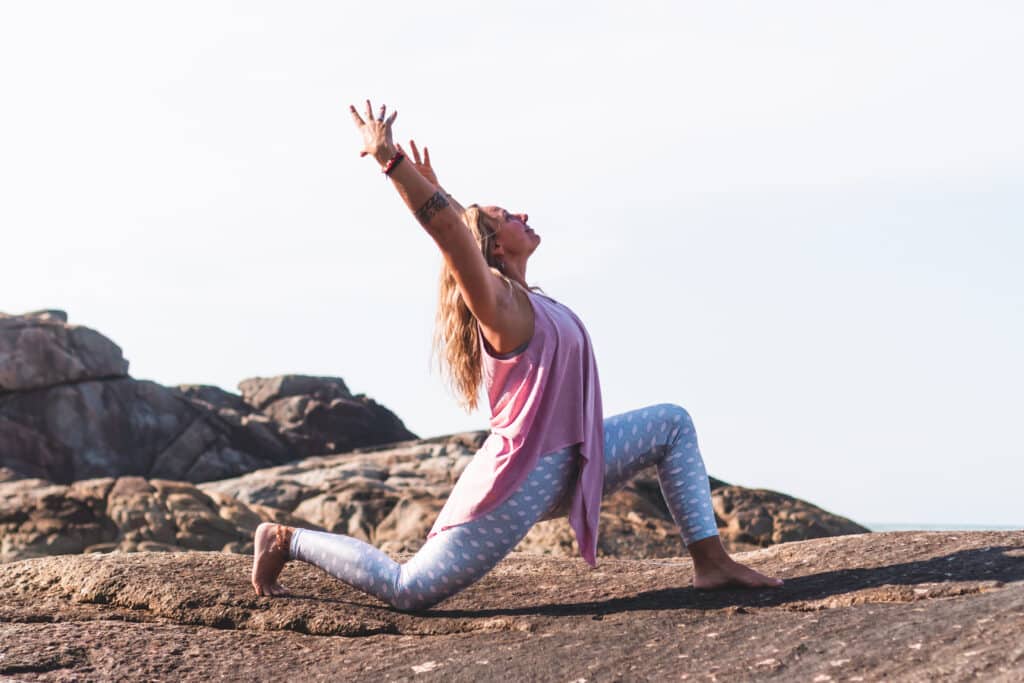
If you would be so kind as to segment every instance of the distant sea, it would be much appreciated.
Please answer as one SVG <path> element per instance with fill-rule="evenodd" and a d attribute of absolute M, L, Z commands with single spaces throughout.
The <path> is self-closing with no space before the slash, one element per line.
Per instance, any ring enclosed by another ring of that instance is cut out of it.
<path fill-rule="evenodd" d="M 931 524 L 887 523 L 865 523 L 867 527 L 873 531 L 927 531 L 1000 531 L 1021 530 L 1024 526 L 988 525 Z"/>

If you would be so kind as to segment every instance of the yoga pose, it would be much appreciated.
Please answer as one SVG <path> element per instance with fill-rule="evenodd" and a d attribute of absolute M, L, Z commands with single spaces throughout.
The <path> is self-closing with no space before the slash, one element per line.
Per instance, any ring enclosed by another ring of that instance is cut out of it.
<path fill-rule="evenodd" d="M 382 105 L 376 114 L 367 100 L 364 119 L 353 106 L 350 113 L 364 140 L 361 155 L 373 157 L 444 256 L 435 339 L 453 386 L 465 407 L 473 409 L 483 387 L 491 409 L 490 434 L 460 477 L 421 549 L 404 564 L 397 563 L 376 547 L 348 536 L 265 523 L 256 530 L 252 583 L 258 595 L 287 595 L 277 578 L 288 559 L 303 560 L 401 610 L 424 610 L 480 579 L 519 543 L 537 521 L 567 514 L 584 560 L 595 565 L 601 497 L 619 488 L 642 469 L 654 465 L 667 504 L 693 560 L 695 588 L 774 587 L 783 583 L 731 560 L 720 542 L 712 509 L 709 484 L 690 415 L 672 403 L 656 405 L 603 419 L 599 379 L 590 340 L 582 323 L 569 308 L 526 284 L 527 261 L 542 241 L 524 214 L 513 214 L 498 206 L 461 206 L 438 185 L 426 148 L 422 157 L 410 141 L 411 159 L 393 141 L 392 126 L 397 116 Z"/>

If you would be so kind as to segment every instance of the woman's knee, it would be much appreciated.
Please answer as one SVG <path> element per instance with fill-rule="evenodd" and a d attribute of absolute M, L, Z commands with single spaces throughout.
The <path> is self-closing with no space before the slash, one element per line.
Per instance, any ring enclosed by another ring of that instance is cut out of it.
<path fill-rule="evenodd" d="M 693 421 L 688 411 L 680 405 L 672 403 L 663 403 L 652 406 L 655 415 L 659 418 L 667 420 L 674 424 L 682 426 L 684 425 L 692 427 Z"/>
<path fill-rule="evenodd" d="M 399 579 L 391 596 L 387 601 L 395 608 L 401 611 L 418 611 L 427 609 L 435 605 L 461 590 L 463 584 L 443 569 L 439 569 L 432 580 L 422 577 L 417 579 L 409 580 L 404 577 Z"/>
<path fill-rule="evenodd" d="M 396 595 L 390 602 L 395 609 L 406 612 L 414 612 L 424 610 L 434 606 L 449 596 L 428 596 L 411 592 L 406 592 Z"/>

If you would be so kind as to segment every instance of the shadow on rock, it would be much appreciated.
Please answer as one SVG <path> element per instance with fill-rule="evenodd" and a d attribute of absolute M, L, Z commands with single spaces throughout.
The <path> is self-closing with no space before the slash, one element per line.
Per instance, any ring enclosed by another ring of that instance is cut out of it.
<path fill-rule="evenodd" d="M 757 590 L 731 589 L 715 591 L 700 591 L 691 587 L 662 589 L 642 592 L 632 597 L 564 604 L 554 603 L 513 608 L 470 610 L 431 609 L 416 614 L 426 618 L 487 618 L 503 616 L 591 616 L 598 618 L 615 613 L 655 611 L 677 608 L 715 610 L 733 608 L 780 608 L 807 611 L 869 603 L 904 603 L 918 600 L 982 592 L 1012 582 L 1024 580 L 1024 549 L 1018 546 L 1001 546 L 966 550 L 935 558 L 876 567 L 835 570 L 788 578 L 782 588 Z"/>

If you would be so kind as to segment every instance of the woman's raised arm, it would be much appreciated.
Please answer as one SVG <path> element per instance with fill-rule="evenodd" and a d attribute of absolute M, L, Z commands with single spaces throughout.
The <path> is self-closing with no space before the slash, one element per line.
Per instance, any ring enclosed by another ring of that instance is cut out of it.
<path fill-rule="evenodd" d="M 450 204 L 460 215 L 464 213 L 465 209 L 439 182 L 436 173 L 433 169 L 428 148 L 424 146 L 422 156 L 414 140 L 410 140 L 409 144 L 412 154 L 412 159 L 414 166 L 420 174 L 430 182 L 438 189 L 442 191 Z M 405 154 L 405 150 L 401 144 L 397 144 L 398 150 Z"/>
<path fill-rule="evenodd" d="M 402 156 L 393 141 L 392 127 L 398 112 L 392 112 L 388 117 L 385 104 L 380 106 L 378 113 L 374 118 L 371 102 L 367 99 L 365 121 L 354 106 L 350 106 L 351 115 L 363 138 L 363 149 L 359 156 L 372 156 L 385 171 L 407 206 L 422 226 L 437 244 L 454 273 L 466 304 L 481 324 L 493 326 L 500 323 L 499 303 L 500 281 L 490 270 L 475 239 L 465 224 L 461 215 L 451 203 L 444 192 L 422 176 L 411 162 L 403 163 Z"/>

